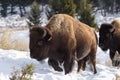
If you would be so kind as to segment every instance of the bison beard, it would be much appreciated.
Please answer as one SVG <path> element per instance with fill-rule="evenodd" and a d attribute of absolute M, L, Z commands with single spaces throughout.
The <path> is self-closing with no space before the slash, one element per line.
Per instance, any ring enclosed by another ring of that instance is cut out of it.
<path fill-rule="evenodd" d="M 90 60 L 89 61 L 93 64 L 94 69 L 94 73 L 96 73 L 96 59 L 97 41 L 96 36 L 93 29 L 92 29 L 87 25 L 76 20 L 70 16 L 69 16 L 65 14 L 57 14 L 52 17 L 49 22 L 45 27 L 41 27 L 33 26 L 30 30 L 30 46 L 29 44 L 30 50 L 30 54 L 31 58 L 34 58 L 40 61 L 46 58 L 49 58 L 48 63 L 50 65 L 55 69 L 53 70 L 62 71 L 64 70 L 59 66 L 59 63 L 63 63 L 64 68 L 65 72 L 65 74 L 67 74 L 72 71 L 72 69 L 74 65 L 74 60 L 77 60 L 78 64 L 78 72 L 80 71 L 81 67 L 84 67 L 85 70 L 86 62 L 86 61 Z"/>

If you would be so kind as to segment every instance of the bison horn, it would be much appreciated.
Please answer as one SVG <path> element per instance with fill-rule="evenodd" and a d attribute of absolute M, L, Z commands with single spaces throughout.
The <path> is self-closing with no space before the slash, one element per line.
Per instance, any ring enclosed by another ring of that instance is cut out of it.
<path fill-rule="evenodd" d="M 47 31 L 44 29 L 43 28 L 44 33 L 43 31 L 43 37 L 42 35 L 43 39 L 47 34 Z"/>
<path fill-rule="evenodd" d="M 27 19 L 26 21 L 29 27 L 30 25 L 30 27 L 33 26 L 35 25 L 30 21 Z"/>
<path fill-rule="evenodd" d="M 111 33 L 114 32 L 115 28 L 116 27 L 113 27 L 109 30 Z"/>
<path fill-rule="evenodd" d="M 52 38 L 53 37 L 49 37 L 48 41 L 50 41 Z"/>
<path fill-rule="evenodd" d="M 115 24 L 114 20 L 111 24 L 111 28 L 109 30 L 111 33 L 114 32 L 115 28 Z"/>
<path fill-rule="evenodd" d="M 45 29 L 43 29 L 44 32 L 42 37 L 47 41 L 50 41 L 52 39 L 52 35 L 49 30 Z"/>

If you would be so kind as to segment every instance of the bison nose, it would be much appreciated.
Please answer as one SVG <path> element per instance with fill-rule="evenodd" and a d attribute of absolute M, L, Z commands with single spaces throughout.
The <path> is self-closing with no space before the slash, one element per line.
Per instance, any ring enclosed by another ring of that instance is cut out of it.
<path fill-rule="evenodd" d="M 35 58 L 34 57 L 30 55 L 31 58 Z"/>
<path fill-rule="evenodd" d="M 103 48 L 105 46 L 103 45 L 105 44 L 101 43 L 100 42 L 99 47 Z"/>
<path fill-rule="evenodd" d="M 36 57 L 30 54 L 31 59 L 32 58 L 34 58 Z"/>

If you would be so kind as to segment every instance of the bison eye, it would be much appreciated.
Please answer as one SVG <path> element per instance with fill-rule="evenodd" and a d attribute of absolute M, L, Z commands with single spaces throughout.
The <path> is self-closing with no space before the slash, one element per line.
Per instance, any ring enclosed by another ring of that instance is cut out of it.
<path fill-rule="evenodd" d="M 40 46 L 44 45 L 43 44 L 43 41 L 39 41 L 38 44 Z"/>

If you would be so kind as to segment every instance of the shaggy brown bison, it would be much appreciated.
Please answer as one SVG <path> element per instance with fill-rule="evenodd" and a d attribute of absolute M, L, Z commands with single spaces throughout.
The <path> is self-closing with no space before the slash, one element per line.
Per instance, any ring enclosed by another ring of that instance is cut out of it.
<path fill-rule="evenodd" d="M 100 28 L 99 31 L 99 37 L 100 35 L 99 40 L 99 46 L 100 46 L 102 50 L 107 51 L 105 50 L 110 49 L 110 57 L 112 61 L 112 64 L 114 62 L 113 59 L 116 52 L 117 51 L 118 51 L 120 55 L 120 20 L 114 20 L 114 22 L 113 20 L 111 24 L 107 23 L 103 23 Z"/>
<path fill-rule="evenodd" d="M 76 59 L 78 63 L 78 71 L 79 71 L 83 63 L 85 64 L 88 59 L 87 58 L 88 56 L 90 61 L 93 65 L 94 69 L 94 73 L 96 73 L 96 55 L 97 43 L 95 34 L 94 30 L 90 28 L 90 27 L 85 24 L 78 21 L 73 18 L 72 17 L 65 14 L 57 14 L 52 17 L 49 22 L 45 27 L 34 27 L 31 29 L 30 30 L 30 54 L 31 58 L 34 58 L 40 61 L 46 58 L 49 58 L 48 63 L 55 69 L 53 70 L 62 71 L 64 70 L 60 67 L 59 68 L 59 63 L 63 63 L 64 68 L 65 70 L 65 74 L 71 72 L 74 65 L 74 60 Z"/>

